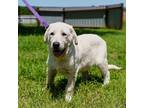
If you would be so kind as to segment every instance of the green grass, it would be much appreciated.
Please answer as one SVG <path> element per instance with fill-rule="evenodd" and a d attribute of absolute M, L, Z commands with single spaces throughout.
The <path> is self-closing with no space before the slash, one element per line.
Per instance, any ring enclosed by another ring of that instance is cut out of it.
<path fill-rule="evenodd" d="M 90 73 L 92 77 L 93 78 L 85 83 L 81 80 L 81 76 L 79 75 L 76 83 L 75 92 L 71 103 L 66 103 L 64 99 L 64 90 L 67 80 L 63 75 L 59 74 L 56 76 L 55 81 L 56 86 L 53 92 L 53 93 L 48 90 L 43 90 L 46 84 L 46 75 L 47 77 L 46 68 L 46 61 L 48 53 L 47 46 L 43 41 L 43 34 L 35 33 L 31 35 L 29 34 L 19 34 L 18 47 L 19 51 L 18 58 L 19 66 L 18 64 L 19 72 L 19 79 L 18 77 L 19 82 L 18 83 L 19 88 L 18 100 L 19 108 L 124 108 L 126 103 L 126 68 L 125 70 L 126 62 L 126 52 L 125 45 L 126 47 L 125 38 L 125 27 L 123 30 L 101 29 L 76 29 L 77 34 L 88 33 L 96 33 L 100 35 L 107 43 L 108 47 L 108 59 L 109 63 L 115 64 L 119 66 L 123 67 L 123 69 L 119 71 L 117 70 L 111 70 L 111 79 L 110 84 L 104 87 L 102 87 L 102 77 L 100 72 L 101 71 L 96 68 L 98 67 L 93 67 L 90 69 Z"/>

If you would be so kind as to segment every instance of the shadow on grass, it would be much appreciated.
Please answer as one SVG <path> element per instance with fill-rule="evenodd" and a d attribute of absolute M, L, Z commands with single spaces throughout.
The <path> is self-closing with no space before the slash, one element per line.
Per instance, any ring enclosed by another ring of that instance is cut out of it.
<path fill-rule="evenodd" d="M 97 34 L 101 36 L 104 36 L 106 34 L 110 34 L 117 35 L 121 34 L 122 31 L 121 30 L 107 29 L 92 28 L 91 29 L 89 28 L 75 28 L 75 30 L 78 35 L 83 34 L 90 34 L 88 33 L 93 34 Z M 19 26 L 18 30 L 18 34 L 20 35 L 24 35 L 27 36 L 31 34 L 32 35 L 44 35 L 45 31 L 44 27 L 28 26 L 30 27 L 24 26 Z"/>
<path fill-rule="evenodd" d="M 65 88 L 67 83 L 67 79 L 62 79 L 58 81 L 57 82 L 57 83 L 50 88 L 49 89 L 52 94 L 52 98 L 55 100 L 56 99 L 60 99 L 65 92 Z M 97 82 L 102 84 L 103 81 L 102 78 L 94 75 L 90 75 L 90 78 L 88 79 L 89 80 L 83 81 L 82 77 L 78 77 L 76 83 L 74 90 L 74 91 L 78 90 L 81 83 L 85 83 L 86 84 L 90 83 Z"/>

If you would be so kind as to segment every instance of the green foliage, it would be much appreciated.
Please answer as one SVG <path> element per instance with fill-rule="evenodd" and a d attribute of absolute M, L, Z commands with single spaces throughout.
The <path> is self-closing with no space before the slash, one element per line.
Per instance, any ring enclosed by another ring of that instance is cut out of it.
<path fill-rule="evenodd" d="M 43 41 L 43 34 L 38 34 L 36 33 L 31 35 L 27 34 L 19 34 L 18 41 L 19 47 L 18 45 L 19 52 L 18 56 L 19 66 L 18 64 L 19 72 L 19 82 L 18 84 L 19 88 L 19 92 L 18 96 L 19 100 L 18 105 L 19 103 L 19 108 L 125 108 L 126 100 L 126 68 L 125 70 L 126 62 L 126 52 L 125 45 L 126 47 L 125 33 L 125 29 L 120 31 L 121 30 L 99 29 L 76 29 L 77 34 L 90 33 L 94 33 L 98 34 L 107 42 L 108 50 L 108 59 L 109 63 L 115 64 L 122 67 L 124 69 L 120 70 L 111 70 L 111 77 L 110 84 L 104 87 L 102 87 L 102 77 L 100 71 L 97 67 L 93 67 L 90 69 L 91 79 L 85 83 L 81 80 L 81 75 L 79 75 L 76 83 L 75 92 L 71 103 L 66 103 L 64 100 L 64 90 L 67 80 L 63 75 L 59 74 L 56 76 L 55 81 L 56 86 L 53 92 L 55 92 L 55 96 L 49 90 L 45 90 L 44 88 L 46 84 L 46 79 L 47 75 L 46 70 L 46 61 L 48 53 L 47 46 Z"/>
<path fill-rule="evenodd" d="M 32 13 L 26 8 L 28 7 L 19 6 L 18 9 L 18 15 L 32 15 Z M 33 8 L 38 9 L 36 7 Z"/>

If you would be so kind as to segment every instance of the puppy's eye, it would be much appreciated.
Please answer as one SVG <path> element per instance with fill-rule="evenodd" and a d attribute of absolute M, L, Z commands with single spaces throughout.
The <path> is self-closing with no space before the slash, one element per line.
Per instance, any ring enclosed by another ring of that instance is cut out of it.
<path fill-rule="evenodd" d="M 53 36 L 54 34 L 54 32 L 52 32 L 49 34 Z"/>
<path fill-rule="evenodd" d="M 63 32 L 62 35 L 62 36 L 66 36 L 67 34 Z"/>

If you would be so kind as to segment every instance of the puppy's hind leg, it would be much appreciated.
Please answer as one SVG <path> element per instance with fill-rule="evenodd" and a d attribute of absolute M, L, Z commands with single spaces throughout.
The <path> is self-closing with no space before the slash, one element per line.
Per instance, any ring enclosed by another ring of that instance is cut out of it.
<path fill-rule="evenodd" d="M 99 64 L 98 65 L 98 66 L 100 69 L 104 78 L 103 85 L 107 85 L 109 83 L 110 79 L 110 72 L 108 70 L 108 64 L 106 59 L 105 61 Z"/>

